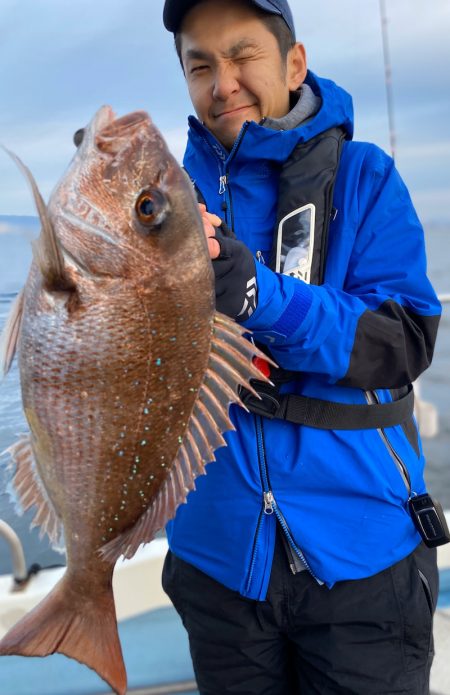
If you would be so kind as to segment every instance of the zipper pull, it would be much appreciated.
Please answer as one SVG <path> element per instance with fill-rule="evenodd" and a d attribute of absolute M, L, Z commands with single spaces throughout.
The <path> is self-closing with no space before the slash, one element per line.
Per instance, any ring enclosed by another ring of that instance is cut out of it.
<path fill-rule="evenodd" d="M 264 265 L 265 265 L 265 261 L 262 253 L 259 249 L 256 253 L 256 259 L 261 263 Z"/>
<path fill-rule="evenodd" d="M 264 492 L 264 514 L 269 515 L 273 514 L 274 512 L 273 504 L 275 502 L 273 494 L 271 491 L 267 491 L 269 492 Z"/>
<path fill-rule="evenodd" d="M 220 181 L 219 191 L 219 195 L 223 195 L 225 193 L 226 187 L 228 181 L 228 177 L 226 173 L 224 176 L 220 176 L 219 183 Z"/>

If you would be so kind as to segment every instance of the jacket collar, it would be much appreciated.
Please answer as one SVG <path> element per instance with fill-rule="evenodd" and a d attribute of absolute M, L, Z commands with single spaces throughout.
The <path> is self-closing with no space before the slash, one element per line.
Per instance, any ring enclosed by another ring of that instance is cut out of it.
<path fill-rule="evenodd" d="M 231 152 L 225 149 L 204 125 L 194 116 L 189 116 L 189 140 L 186 156 L 191 146 L 196 150 L 204 150 L 205 155 L 210 156 L 212 152 L 224 166 L 232 160 L 237 160 L 241 163 L 263 160 L 281 163 L 285 161 L 299 143 L 306 142 L 320 133 L 334 126 L 342 125 L 346 129 L 348 140 L 353 136 L 353 109 L 350 95 L 331 81 L 319 78 L 309 71 L 305 83 L 322 103 L 314 115 L 291 129 L 281 130 L 251 121 L 244 124 Z M 292 112 L 285 118 L 289 118 Z"/>

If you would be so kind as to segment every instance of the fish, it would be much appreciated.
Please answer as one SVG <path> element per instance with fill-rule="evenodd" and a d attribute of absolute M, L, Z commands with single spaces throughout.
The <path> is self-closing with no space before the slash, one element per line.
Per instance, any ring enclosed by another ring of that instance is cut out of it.
<path fill-rule="evenodd" d="M 67 569 L 60 581 L 44 600 L 14 626 L 0 642 L 0 655 L 46 656 L 57 651 L 92 668 L 118 695 L 126 694 L 127 678 L 118 632 L 112 587 L 113 568 L 119 557 L 131 558 L 141 544 L 150 542 L 194 491 L 196 479 L 215 458 L 214 451 L 225 444 L 224 433 L 233 429 L 229 408 L 231 403 L 240 404 L 239 387 L 254 391 L 250 380 L 264 378 L 253 359 L 263 356 L 245 334 L 245 329 L 215 310 L 214 276 L 200 214 L 191 181 L 175 160 L 149 115 L 141 110 L 119 117 L 106 105 L 92 119 L 67 170 L 45 204 L 32 174 L 15 154 L 10 153 L 30 183 L 42 227 L 33 247 L 33 260 L 25 286 L 16 299 L 1 338 L 0 367 L 6 374 L 18 352 L 23 408 L 29 428 L 8 450 L 14 470 L 13 485 L 23 510 L 36 507 L 34 522 L 56 547 L 66 547 Z"/>

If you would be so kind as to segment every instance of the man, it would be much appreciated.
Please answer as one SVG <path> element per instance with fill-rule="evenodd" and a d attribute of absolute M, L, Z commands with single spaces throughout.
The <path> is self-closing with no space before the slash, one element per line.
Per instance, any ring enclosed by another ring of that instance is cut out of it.
<path fill-rule="evenodd" d="M 416 530 L 409 501 L 425 493 L 422 449 L 413 417 L 410 384 L 430 363 L 441 309 L 426 276 L 423 233 L 406 190 L 390 158 L 372 144 L 352 142 L 352 104 L 348 93 L 307 70 L 304 46 L 296 41 L 292 15 L 286 0 L 166 0 L 163 19 L 175 42 L 197 118 L 189 118 L 189 138 L 184 163 L 198 193 L 216 279 L 217 308 L 243 324 L 281 368 L 270 372 L 274 387 L 260 386 L 261 402 L 242 394 L 251 412 L 236 407 L 231 412 L 236 431 L 226 435 L 227 443 L 167 530 L 170 547 L 162 582 L 186 626 L 199 690 L 202 695 L 427 694 L 432 652 L 432 615 L 436 604 L 437 578 L 435 550 L 426 547 Z"/>

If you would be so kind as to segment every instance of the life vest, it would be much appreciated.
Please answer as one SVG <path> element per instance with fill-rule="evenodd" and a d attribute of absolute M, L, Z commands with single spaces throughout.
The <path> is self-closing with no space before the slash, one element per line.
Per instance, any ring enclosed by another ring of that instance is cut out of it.
<path fill-rule="evenodd" d="M 280 174 L 277 219 L 270 262 L 271 269 L 277 272 L 284 273 L 310 284 L 323 284 L 330 222 L 339 212 L 333 208 L 333 194 L 345 133 L 344 128 L 334 127 L 297 146 L 283 166 Z M 360 404 L 352 405 L 328 401 L 292 394 L 280 394 L 281 385 L 298 377 L 298 373 L 280 368 L 271 370 L 267 362 L 260 367 L 273 382 L 273 386 L 261 381 L 252 381 L 252 385 L 260 395 L 260 399 L 242 388 L 241 398 L 249 410 L 265 417 L 285 419 L 295 423 L 323 429 L 351 429 L 384 428 L 400 424 L 413 415 L 414 399 L 412 386 L 396 390 L 396 399 L 389 403 Z"/>

